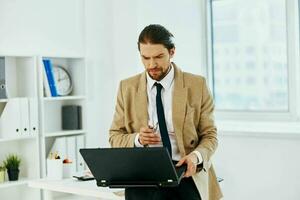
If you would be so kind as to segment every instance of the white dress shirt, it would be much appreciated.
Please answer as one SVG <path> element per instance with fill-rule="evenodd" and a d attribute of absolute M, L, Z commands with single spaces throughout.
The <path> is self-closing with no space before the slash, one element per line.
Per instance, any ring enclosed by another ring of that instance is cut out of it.
<path fill-rule="evenodd" d="M 148 108 L 148 126 L 156 128 L 156 133 L 160 135 L 160 132 L 158 122 L 156 106 L 156 96 L 157 92 L 155 84 L 156 82 L 162 84 L 163 88 L 161 92 L 162 101 L 164 109 L 166 124 L 169 135 L 171 145 L 172 149 L 172 160 L 180 161 L 181 157 L 178 146 L 176 140 L 173 124 L 172 117 L 172 100 L 174 84 L 174 67 L 171 65 L 168 73 L 161 81 L 157 81 L 151 78 L 148 73 L 146 78 L 147 82 L 147 86 Z M 140 143 L 138 139 L 140 134 L 137 134 L 135 140 L 135 147 L 144 147 Z M 202 157 L 199 151 L 194 151 L 198 158 L 198 163 L 202 163 Z M 148 145 L 151 147 L 163 146 L 162 141 L 160 144 L 154 145 Z"/>

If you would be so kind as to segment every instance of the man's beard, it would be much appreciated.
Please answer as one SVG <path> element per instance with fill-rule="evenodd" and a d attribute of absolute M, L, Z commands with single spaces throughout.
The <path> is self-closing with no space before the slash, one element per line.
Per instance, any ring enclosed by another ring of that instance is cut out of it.
<path fill-rule="evenodd" d="M 159 81 L 163 79 L 167 73 L 167 70 L 165 73 L 161 67 L 156 67 L 158 68 L 154 68 L 155 72 L 156 73 L 152 74 L 151 71 L 153 71 L 153 69 L 149 70 L 151 69 L 147 70 L 147 71 L 150 77 L 155 80 Z"/>

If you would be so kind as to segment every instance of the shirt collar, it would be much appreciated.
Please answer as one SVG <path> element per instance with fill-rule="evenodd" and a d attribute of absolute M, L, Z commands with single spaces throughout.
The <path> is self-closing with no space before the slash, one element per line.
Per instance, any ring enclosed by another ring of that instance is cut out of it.
<path fill-rule="evenodd" d="M 150 77 L 148 73 L 146 73 L 147 77 L 147 85 L 148 89 L 150 89 L 151 90 L 156 82 L 161 84 L 165 90 L 169 89 L 173 81 L 174 77 L 174 68 L 171 63 L 170 68 L 171 66 L 171 68 L 167 75 L 160 81 L 155 80 Z"/>

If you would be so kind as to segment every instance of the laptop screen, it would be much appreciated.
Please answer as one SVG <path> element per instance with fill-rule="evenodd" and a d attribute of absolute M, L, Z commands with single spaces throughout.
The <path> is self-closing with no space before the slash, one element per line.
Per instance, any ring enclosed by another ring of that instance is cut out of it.
<path fill-rule="evenodd" d="M 151 148 L 108 148 L 86 149 L 81 149 L 80 152 L 97 181 L 98 186 L 120 187 L 121 188 L 127 187 L 150 186 L 177 186 L 186 168 L 185 166 L 176 170 L 169 155 L 165 147 L 153 147 Z M 178 176 L 177 171 L 181 173 Z"/>

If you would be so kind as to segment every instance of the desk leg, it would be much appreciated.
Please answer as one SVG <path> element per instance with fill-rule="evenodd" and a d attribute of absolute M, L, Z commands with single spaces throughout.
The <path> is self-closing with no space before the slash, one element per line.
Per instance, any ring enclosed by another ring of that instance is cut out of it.
<path fill-rule="evenodd" d="M 53 196 L 53 192 L 46 190 L 44 190 L 44 200 L 54 200 Z"/>

